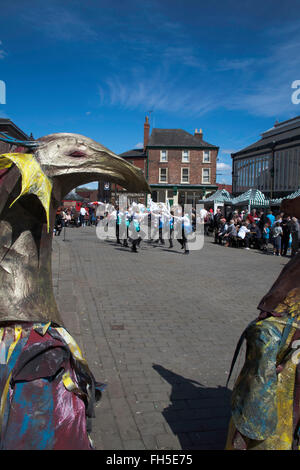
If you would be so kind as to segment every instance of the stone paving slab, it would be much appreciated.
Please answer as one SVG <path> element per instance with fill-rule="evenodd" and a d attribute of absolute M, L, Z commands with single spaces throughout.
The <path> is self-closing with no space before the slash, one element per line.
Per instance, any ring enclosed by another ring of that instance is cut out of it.
<path fill-rule="evenodd" d="M 98 240 L 93 227 L 66 228 L 65 236 L 53 237 L 53 284 L 56 297 L 65 326 L 78 342 L 97 380 L 108 384 L 101 401 L 97 406 L 92 435 L 95 447 L 102 450 L 143 449 L 210 449 L 215 450 L 224 448 L 230 412 L 229 404 L 232 384 L 243 362 L 243 353 L 240 356 L 228 390 L 225 385 L 233 354 L 240 335 L 249 322 L 258 315 L 257 304 L 271 286 L 288 259 L 265 255 L 257 251 L 215 246 L 210 237 L 206 238 L 202 251 L 191 251 L 189 256 L 183 256 L 178 243 L 174 242 L 174 248 L 169 250 L 164 246 L 155 246 L 143 241 L 138 254 L 133 253 L 110 240 Z"/>

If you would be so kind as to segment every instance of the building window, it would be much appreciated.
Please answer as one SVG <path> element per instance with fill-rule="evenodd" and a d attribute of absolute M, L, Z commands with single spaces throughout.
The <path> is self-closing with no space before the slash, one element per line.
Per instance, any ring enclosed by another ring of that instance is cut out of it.
<path fill-rule="evenodd" d="M 208 168 L 203 168 L 202 171 L 202 183 L 204 184 L 206 183 L 210 183 L 210 169 Z"/>
<path fill-rule="evenodd" d="M 182 162 L 186 162 L 185 163 L 189 162 L 189 151 L 187 150 L 183 150 L 182 153 Z"/>
<path fill-rule="evenodd" d="M 181 183 L 189 183 L 189 168 L 181 168 Z"/>
<path fill-rule="evenodd" d="M 208 150 L 204 150 L 203 153 L 203 162 L 206 163 L 210 163 L 211 159 L 210 161 L 210 151 Z"/>
<path fill-rule="evenodd" d="M 167 162 L 168 160 L 168 155 L 167 150 L 161 150 L 160 153 L 160 161 L 163 162 Z"/>
<path fill-rule="evenodd" d="M 168 179 L 168 169 L 166 168 L 159 168 L 159 182 L 162 183 L 167 183 Z"/>

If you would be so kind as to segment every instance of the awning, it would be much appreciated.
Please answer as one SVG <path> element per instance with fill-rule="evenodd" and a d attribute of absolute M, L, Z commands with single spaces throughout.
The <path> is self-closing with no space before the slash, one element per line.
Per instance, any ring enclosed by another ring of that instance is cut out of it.
<path fill-rule="evenodd" d="M 269 207 L 270 205 L 270 200 L 265 198 L 265 196 L 260 190 L 256 189 L 250 189 L 244 193 L 232 199 L 231 202 L 232 205 L 245 205 L 252 206 Z"/>

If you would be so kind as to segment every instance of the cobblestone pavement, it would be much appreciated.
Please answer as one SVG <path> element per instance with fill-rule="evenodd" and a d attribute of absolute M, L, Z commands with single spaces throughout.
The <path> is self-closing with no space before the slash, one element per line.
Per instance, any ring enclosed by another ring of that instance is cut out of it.
<path fill-rule="evenodd" d="M 109 384 L 97 406 L 92 435 L 95 447 L 100 450 L 145 449 L 224 449 L 230 412 L 229 405 L 232 384 L 244 359 L 241 353 L 228 390 L 225 385 L 233 354 L 240 335 L 249 322 L 257 316 L 257 304 L 273 283 L 288 259 L 265 255 L 257 251 L 215 246 L 210 237 L 206 238 L 203 249 L 184 257 L 176 240 L 173 249 L 142 242 L 139 253 L 135 254 L 111 241 L 97 239 L 94 227 L 67 228 L 65 234 L 53 238 L 53 281 L 55 293 L 65 326 L 79 344 L 97 380 Z"/>

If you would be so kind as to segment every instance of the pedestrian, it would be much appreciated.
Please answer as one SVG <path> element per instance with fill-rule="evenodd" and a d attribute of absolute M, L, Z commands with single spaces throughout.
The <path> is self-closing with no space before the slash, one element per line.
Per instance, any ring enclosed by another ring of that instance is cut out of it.
<path fill-rule="evenodd" d="M 274 246 L 273 253 L 275 255 L 280 256 L 281 250 L 281 239 L 283 232 L 280 222 L 278 221 L 277 223 L 276 221 L 273 227 L 272 232 L 273 248 Z"/>

